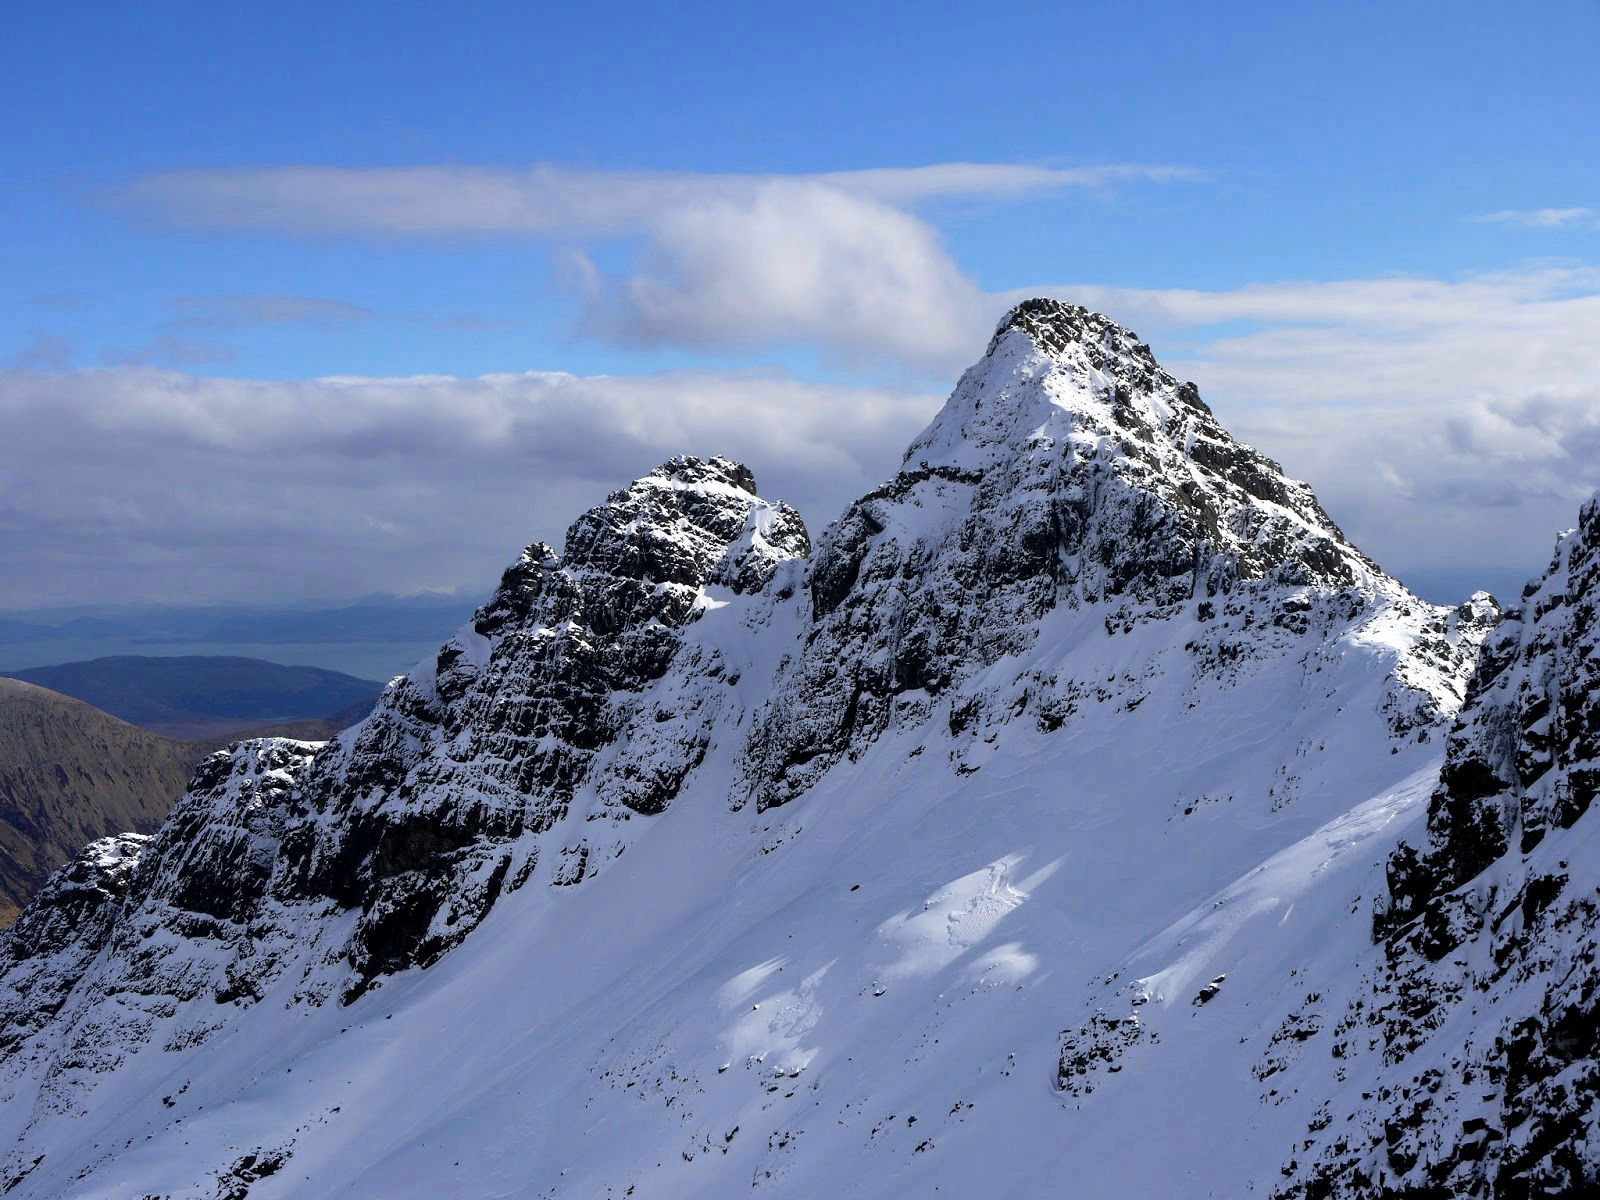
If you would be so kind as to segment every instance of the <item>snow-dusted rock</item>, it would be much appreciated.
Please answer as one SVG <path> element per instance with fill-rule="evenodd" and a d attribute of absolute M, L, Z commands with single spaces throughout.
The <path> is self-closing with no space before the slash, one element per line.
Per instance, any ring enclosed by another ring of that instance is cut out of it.
<path fill-rule="evenodd" d="M 97 841 L 54 877 L 0 944 L 4 986 L 0 986 L 0 1049 L 23 1086 L 4 1092 L 6 1108 L 29 1125 L 86 1111 L 83 1096 L 163 1032 L 170 1048 L 196 1044 L 221 1025 L 226 1010 L 292 961 L 296 931 L 278 910 L 262 906 L 293 779 L 316 746 L 282 739 L 262 739 L 214 755 L 199 767 L 190 789 L 155 836 L 124 835 Z M 184 1005 L 190 1009 L 188 1021 L 171 1021 Z"/>
<path fill-rule="evenodd" d="M 1138 337 L 1094 312 L 1050 300 L 1033 300 L 1014 308 L 929 428 L 912 443 L 895 478 L 857 502 L 820 539 L 806 578 L 810 618 L 803 646 L 753 730 L 749 751 L 753 792 L 763 808 L 799 796 L 842 756 L 858 756 L 892 723 L 921 723 L 947 699 L 951 733 L 1023 713 L 1055 728 L 1068 718 L 1091 683 L 1101 704 L 1115 691 L 1136 704 L 1142 683 L 1126 679 L 1111 688 L 1043 668 L 999 687 L 963 691 L 963 684 L 1004 658 L 1020 665 L 1038 645 L 1044 618 L 1062 609 L 1113 643 L 1152 621 L 1166 623 L 1198 676 L 1239 676 L 1253 660 L 1292 654 L 1313 656 L 1350 641 L 1388 642 L 1396 649 L 1391 714 L 1396 733 L 1427 737 L 1442 715 L 1454 712 L 1476 643 L 1497 615 L 1485 597 L 1454 614 L 1420 603 L 1347 542 L 1306 485 L 1224 431 L 1193 387 L 1164 372 Z"/>
<path fill-rule="evenodd" d="M 1480 641 L 1499 615 L 1487 596 L 1453 610 L 1424 605 L 1349 544 L 1306 487 L 1225 432 L 1192 388 L 1163 372 L 1137 337 L 1085 309 L 1035 300 L 1016 308 L 893 477 L 830 525 L 813 552 L 793 510 L 758 498 L 748 471 L 724 459 L 675 459 L 577 520 L 560 551 L 536 543 L 511 564 L 491 601 L 427 663 L 393 683 L 368 721 L 325 746 L 248 742 L 209 762 L 156 838 L 101 847 L 57 877 L 0 948 L 0 1184 L 19 1196 L 521 1194 L 541 1196 L 1051 1194 L 1070 1178 L 1087 1194 L 1238 1195 L 1304 1175 L 1320 1120 L 1363 1084 L 1343 1066 L 1384 952 L 1371 941 L 1370 902 L 1381 863 L 1421 816 Z M 1568 808 L 1543 793 L 1508 838 L 1558 826 Z M 1431 898 L 1454 869 L 1444 832 L 1423 854 Z"/>
<path fill-rule="evenodd" d="M 1600 782 L 1600 499 L 1585 505 L 1577 528 L 1561 536 L 1551 565 L 1486 641 L 1460 720 L 1449 734 L 1446 759 L 1418 849 L 1403 843 L 1388 859 L 1388 887 L 1373 922 L 1385 957 L 1347 1017 L 1351 1075 L 1363 1084 L 1336 1094 L 1332 1108 L 1346 1117 L 1305 1148 L 1305 1175 L 1285 1196 L 1339 1195 L 1516 1197 L 1589 1195 L 1600 1189 L 1600 814 L 1592 810 Z"/>
<path fill-rule="evenodd" d="M 676 458 L 582 516 L 569 528 L 563 555 L 541 543 L 526 548 L 474 621 L 442 649 L 433 667 L 395 682 L 371 718 L 318 759 L 302 783 L 299 813 L 287 829 L 275 890 L 286 899 L 328 898 L 361 910 L 350 957 L 362 979 L 434 960 L 475 927 L 504 888 L 520 886 L 555 844 L 525 838 L 548 832 L 567 818 L 575 793 L 607 754 L 624 758 L 636 724 L 660 724 L 660 712 L 644 712 L 643 691 L 665 673 L 681 647 L 680 630 L 723 596 L 757 593 L 782 563 L 809 550 L 805 527 L 791 507 L 759 500 L 749 470 L 726 459 Z M 665 808 L 704 749 L 698 730 L 683 730 L 645 764 L 617 764 L 590 815 L 614 824 Z M 575 882 L 591 869 L 589 836 L 562 845 L 547 869 L 557 882 Z"/>
<path fill-rule="evenodd" d="M 95 840 L 75 858 L 53 874 L 0 944 L 0 971 L 4 972 L 8 990 L 0 996 L 0 1053 L 10 1052 L 50 1022 L 85 972 L 110 933 L 148 836 L 128 833 Z"/>

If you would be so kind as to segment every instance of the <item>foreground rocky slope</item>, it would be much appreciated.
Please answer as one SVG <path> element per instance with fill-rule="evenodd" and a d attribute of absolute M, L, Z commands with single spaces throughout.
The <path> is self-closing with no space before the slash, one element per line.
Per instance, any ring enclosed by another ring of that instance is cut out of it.
<path fill-rule="evenodd" d="M 1305 1182 L 1285 1194 L 1516 1197 L 1590 1195 L 1600 1186 L 1600 828 L 1591 812 L 1600 782 L 1600 501 L 1589 502 L 1576 529 L 1561 537 L 1548 572 L 1533 582 L 1484 647 L 1461 720 L 1451 732 L 1440 784 L 1430 800 L 1425 834 L 1393 852 L 1374 926 L 1384 959 L 1343 1019 L 1352 1066 L 1368 1095 L 1336 1094 L 1329 1109 L 1342 1117 L 1307 1143 Z"/>
<path fill-rule="evenodd" d="M 389 687 L 371 719 L 324 746 L 264 740 L 211 759 L 158 835 L 91 845 L 0 942 L 0 1185 L 19 1195 L 460 1195 L 617 1196 L 1037 1194 L 1241 1195 L 1305 1176 L 1305 1161 L 1353 1196 L 1357 1177 L 1310 1147 L 1356 1088 L 1334 1030 L 1383 960 L 1368 919 L 1387 855 L 1421 822 L 1480 642 L 1499 614 L 1486 596 L 1456 610 L 1424 605 L 1352 547 L 1303 485 L 1227 435 L 1191 387 L 1164 373 L 1137 338 L 1092 312 L 1038 300 L 1015 309 L 896 473 L 810 545 L 793 510 L 758 497 L 750 473 L 725 459 L 675 459 L 578 519 L 561 551 L 535 544 L 511 565 L 493 599 L 431 661 Z"/>

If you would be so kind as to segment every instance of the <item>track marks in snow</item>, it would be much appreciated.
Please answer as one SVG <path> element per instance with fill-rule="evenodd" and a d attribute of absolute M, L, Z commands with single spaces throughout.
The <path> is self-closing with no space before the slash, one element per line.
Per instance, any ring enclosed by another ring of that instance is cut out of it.
<path fill-rule="evenodd" d="M 947 966 L 989 936 L 1002 920 L 1025 902 L 1031 893 L 1061 866 L 1061 858 L 1013 883 L 1013 876 L 1025 857 L 1012 853 L 951 882 L 929 896 L 918 911 L 903 911 L 879 926 L 876 932 L 897 956 L 882 971 L 882 977 L 889 980 L 930 975 Z"/>

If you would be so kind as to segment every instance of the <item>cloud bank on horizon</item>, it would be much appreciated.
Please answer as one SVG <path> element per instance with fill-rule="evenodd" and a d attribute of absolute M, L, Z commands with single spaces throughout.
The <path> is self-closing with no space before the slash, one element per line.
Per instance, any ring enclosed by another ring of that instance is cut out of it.
<path fill-rule="evenodd" d="M 580 508 L 675 452 L 729 453 L 751 463 L 768 494 L 793 501 L 818 527 L 886 474 L 1007 306 L 1039 293 L 1093 306 L 1145 334 L 1169 369 L 1197 380 L 1225 423 L 1314 484 L 1351 537 L 1392 569 L 1536 564 L 1600 473 L 1600 268 L 1545 264 L 1458 279 L 1394 278 L 1258 283 L 1217 290 L 1118 287 L 1087 282 L 990 289 L 957 261 L 929 207 L 962 199 L 1001 203 L 1044 192 L 1205 185 L 1202 171 L 1175 165 L 1048 166 L 957 163 L 796 175 L 438 167 L 388 168 L 278 167 L 173 171 L 137 179 L 114 197 L 120 208 L 172 225 L 233 234 L 424 241 L 482 237 L 537 239 L 559 259 L 581 336 L 608 344 L 667 347 L 687 354 L 809 352 L 827 369 L 818 377 L 711 364 L 677 371 L 590 377 L 544 372 L 477 377 L 324 378 L 293 382 L 201 377 L 150 364 L 205 364 L 205 347 L 171 335 L 301 323 L 334 329 L 371 320 L 371 308 L 340 300 L 252 295 L 173 298 L 163 340 L 100 369 L 65 370 L 39 346 L 0 375 L 0 418 L 15 434 L 0 479 L 13 563 L 0 604 L 14 606 L 106 597 L 276 599 L 481 585 L 521 540 L 558 535 Z M 1547 230 L 1579 222 L 1589 209 L 1553 209 L 1486 219 Z"/>

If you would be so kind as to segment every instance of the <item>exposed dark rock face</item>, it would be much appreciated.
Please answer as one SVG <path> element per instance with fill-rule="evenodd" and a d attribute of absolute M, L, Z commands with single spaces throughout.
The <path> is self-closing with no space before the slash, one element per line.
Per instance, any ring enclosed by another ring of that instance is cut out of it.
<path fill-rule="evenodd" d="M 329 721 L 301 721 L 260 728 L 219 739 L 180 741 L 130 725 L 81 701 L 20 680 L 0 677 L 0 928 L 10 922 L 55 869 L 70 861 L 86 843 L 124 831 L 151 833 L 158 829 L 176 800 L 183 795 L 193 770 L 210 755 L 246 738 L 273 737 L 320 741 L 337 733 L 340 727 Z"/>
<path fill-rule="evenodd" d="M 1124 1057 L 1143 1041 L 1159 1041 L 1159 1035 L 1145 1028 L 1138 1010 L 1150 1000 L 1148 992 L 1136 986 L 1124 989 L 1120 999 L 1127 1003 L 1124 1011 L 1111 1012 L 1103 1009 L 1092 1014 L 1087 1022 L 1078 1029 L 1063 1031 L 1057 1063 L 1055 1085 L 1065 1095 L 1080 1098 L 1091 1094 L 1104 1076 L 1122 1071 Z"/>
<path fill-rule="evenodd" d="M 1380 922 L 1391 929 L 1411 921 L 1436 901 L 1514 850 L 1528 855 L 1554 830 L 1569 830 L 1588 810 L 1600 786 L 1600 638 L 1600 505 L 1592 502 L 1583 508 L 1578 529 L 1562 539 L 1546 576 L 1530 584 L 1520 604 L 1484 644 L 1462 716 L 1451 733 L 1439 790 L 1429 813 L 1428 841 L 1420 856 L 1395 861 L 1391 878 L 1393 905 Z"/>
<path fill-rule="evenodd" d="M 803 653 L 780 684 L 749 745 L 753 794 L 761 806 L 780 804 L 802 793 L 840 757 L 857 755 L 893 722 L 917 724 L 961 682 L 1008 655 L 1022 654 L 1036 642 L 1040 621 L 1055 609 L 1097 610 L 1108 636 L 1148 622 L 1185 618 L 1198 623 L 1192 649 L 1198 669 L 1215 673 L 1239 657 L 1281 652 L 1288 642 L 1367 620 L 1381 607 L 1394 608 L 1430 629 L 1399 675 L 1419 689 L 1393 702 L 1397 734 L 1428 729 L 1441 711 L 1426 694 L 1444 679 L 1459 678 L 1495 612 L 1483 603 L 1452 618 L 1416 601 L 1349 544 L 1306 486 L 1224 431 L 1193 387 L 1164 372 L 1138 337 L 1094 312 L 1049 299 L 1018 305 L 1000 325 L 983 360 L 968 371 L 933 424 L 910 446 L 897 476 L 853 505 L 820 539 L 807 578 L 810 619 Z M 952 728 L 977 721 L 978 707 L 951 716 Z"/>
<path fill-rule="evenodd" d="M 897 736 L 921 783 L 962 780 L 996 757 L 1097 732 L 1186 727 L 1192 734 L 1140 800 L 1180 838 L 1195 805 L 1239 803 L 1268 828 L 1307 776 L 1311 812 L 1285 825 L 1342 812 L 1343 788 L 1415 773 L 1459 706 L 1477 646 L 1499 615 L 1486 596 L 1450 611 L 1423 604 L 1349 545 L 1306 487 L 1221 429 L 1192 387 L 1163 372 L 1137 337 L 1085 309 L 1037 300 L 1016 308 L 891 481 L 851 506 L 807 563 L 808 535 L 793 510 L 758 498 L 749 471 L 725 459 L 676 458 L 581 516 L 560 551 L 535 543 L 507 569 L 493 598 L 427 664 L 389 686 L 369 719 L 323 746 L 263 739 L 210 759 L 156 838 L 107 846 L 59 876 L 13 934 L 0 936 L 0 1029 L 0 1104 L 31 1117 L 19 1146 L 48 1118 L 90 1104 L 92 1080 L 154 1044 L 179 1053 L 280 1010 L 355 1002 L 394 973 L 435 963 L 476 930 L 507 893 L 527 887 L 505 918 L 533 911 L 532 889 L 552 905 L 617 894 L 608 883 L 582 887 L 620 857 L 691 851 L 654 878 L 679 880 L 708 830 L 723 863 L 800 844 L 805 806 L 765 812 L 803 796 L 833 767 Z M 1109 1079 L 1169 1045 L 1141 987 L 1121 984 L 1112 1003 L 1073 1017 L 1055 1060 L 1028 1064 L 1075 1101 L 1102 1100 Z M 1450 816 L 1438 842 L 1395 868 L 1426 882 L 1387 917 L 1397 947 L 1477 861 Z M 1185 986 L 1184 1019 L 1205 1021 L 1251 1002 L 1244 976 L 1216 967 Z M 967 953 L 977 926 L 1022 897 L 1001 875 L 929 938 Z M 236 1146 L 207 1170 L 248 1183 L 290 1154 L 281 1138 Z M 1474 805 L 1491 806 L 1514 780 L 1499 750 L 1458 773 Z M 1310 994 L 1305 1012 L 1282 1024 L 1280 1058 L 1302 1055 L 1324 1026 Z M 1526 814 L 1476 850 L 1478 857 L 1525 837 Z M 1569 804 L 1539 806 L 1546 853 Z M 1525 911 L 1555 912 L 1548 880 L 1526 890 Z M 850 816 L 878 793 L 864 790 L 832 811 Z M 1225 723 L 1251 699 L 1245 740 Z M 0 1177 L 33 1169 L 20 1149 Z M 1205 704 L 1221 702 L 1222 721 L 1201 725 Z M 1194 783 L 1193 758 L 1220 769 Z M 838 800 L 831 781 L 806 803 Z M 1303 724 L 1280 745 L 1279 721 Z"/>
<path fill-rule="evenodd" d="M 152 837 L 123 835 L 93 843 L 72 863 L 57 873 L 0 944 L 5 987 L 0 988 L 0 1048 L 46 1061 L 48 1083 L 35 1101 L 36 1117 L 74 1109 L 75 1083 L 111 1069 L 136 1050 L 179 1004 L 205 998 L 219 1005 L 257 997 L 259 984 L 291 961 L 293 944 L 307 932 L 291 915 L 263 903 L 295 777 L 309 762 L 314 744 L 262 739 L 211 756 L 160 831 Z M 63 1036 L 52 1042 L 26 1043 L 27 1035 L 53 1020 L 61 1024 Z"/>
<path fill-rule="evenodd" d="M 664 809 L 705 751 L 701 721 L 716 709 L 708 699 L 685 698 L 671 721 L 645 698 L 681 650 L 681 628 L 701 617 L 716 590 L 734 596 L 759 591 L 783 562 L 808 551 L 805 527 L 791 508 L 758 499 L 748 470 L 725 459 L 678 458 L 575 521 L 564 557 L 537 543 L 522 554 L 477 617 L 441 650 L 434 666 L 392 684 L 369 721 L 323 748 L 276 738 L 246 743 L 208 759 L 156 838 L 103 841 L 56 878 L 19 931 L 0 945 L 13 967 L 0 994 L 0 1019 L 16 1041 L 52 1018 L 90 961 L 105 956 L 96 980 L 78 990 L 72 1052 L 91 1070 L 104 1069 L 154 1028 L 147 1016 L 208 994 L 219 1004 L 252 1003 L 285 969 L 297 972 L 303 999 L 353 998 L 379 976 L 432 962 L 476 927 L 502 892 L 526 881 L 539 865 L 542 835 L 562 823 L 577 790 L 603 754 L 616 765 L 596 792 L 599 810 L 582 814 L 616 823 Z M 550 882 L 572 882 L 594 868 L 586 842 L 548 853 Z M 713 697 L 722 671 L 698 657 L 684 669 L 708 676 Z M 354 931 L 337 932 L 329 918 L 353 909 Z M 113 990 L 124 999 L 96 1007 Z"/>
<path fill-rule="evenodd" d="M 538 845 L 511 846 L 524 835 L 546 832 L 567 816 L 575 791 L 639 716 L 643 690 L 666 673 L 681 645 L 680 629 L 704 612 L 708 587 L 741 594 L 760 590 L 780 563 L 810 549 L 804 525 L 790 507 L 759 500 L 749 470 L 727 459 L 676 458 L 578 519 L 568 531 L 563 557 L 541 542 L 524 551 L 475 620 L 440 651 L 434 670 L 397 682 L 368 722 L 318 760 L 303 783 L 302 812 L 286 833 L 276 894 L 287 900 L 325 897 L 362 911 L 350 957 L 362 979 L 432 960 L 475 928 L 504 888 L 517 886 L 537 866 Z M 678 747 L 677 767 L 612 774 L 604 795 L 612 820 L 664 810 L 699 756 L 692 744 Z"/>
<path fill-rule="evenodd" d="M 1373 922 L 1387 957 L 1361 1013 L 1349 1021 L 1382 1056 L 1381 1084 L 1332 1143 L 1316 1139 L 1322 1154 L 1308 1156 L 1306 1181 L 1284 1196 L 1512 1197 L 1593 1195 L 1600 1186 L 1600 1149 L 1593 1134 L 1600 1117 L 1600 829 L 1593 809 L 1600 769 L 1600 500 L 1582 510 L 1579 528 L 1560 539 L 1552 565 L 1486 642 L 1459 721 L 1451 732 L 1440 784 L 1430 803 L 1425 844 L 1399 847 L 1388 864 L 1389 896 Z"/>
<path fill-rule="evenodd" d="M 122 833 L 92 842 L 73 860 L 53 874 L 0 944 L 0 968 L 19 1003 L 3 1003 L 13 997 L 0 997 L 0 1054 L 11 1050 L 53 1018 L 111 932 L 148 836 Z"/>

